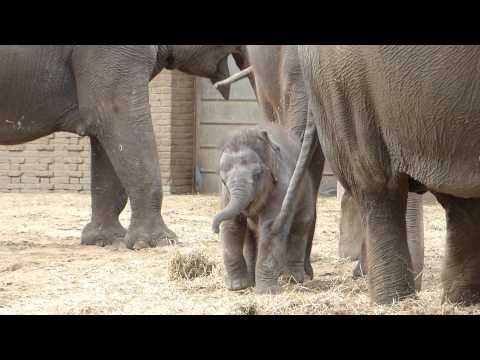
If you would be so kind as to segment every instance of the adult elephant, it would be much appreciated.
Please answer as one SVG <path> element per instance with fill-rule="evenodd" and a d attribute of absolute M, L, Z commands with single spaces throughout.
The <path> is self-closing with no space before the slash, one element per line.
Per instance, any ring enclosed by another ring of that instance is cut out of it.
<path fill-rule="evenodd" d="M 102 245 L 124 240 L 128 248 L 154 247 L 175 239 L 175 235 L 166 225 L 161 217 L 162 191 L 159 163 L 150 111 L 148 89 L 149 81 L 164 69 L 176 69 L 191 74 L 209 78 L 214 82 L 227 78 L 229 74 L 227 60 L 229 54 L 239 51 L 239 45 L 147 45 L 77 46 L 71 45 L 29 46 L 17 45 L 0 47 L 0 129 L 0 144 L 8 145 L 24 143 L 60 131 L 69 132 L 90 137 L 92 152 L 92 219 L 82 232 L 82 245 Z M 127 232 L 121 225 L 118 219 L 127 202 L 129 198 L 131 202 L 131 223 Z M 228 98 L 228 87 L 222 89 L 223 96 Z"/>
<path fill-rule="evenodd" d="M 301 155 L 277 224 L 289 216 L 288 211 L 294 195 L 298 180 L 306 170 L 312 149 L 312 134 L 316 126 L 325 155 L 342 184 L 358 203 L 367 224 L 367 253 L 370 266 L 369 287 L 371 298 L 374 302 L 384 304 L 407 297 L 414 292 L 414 283 L 407 243 L 405 218 L 407 193 L 409 189 L 418 192 L 431 191 L 446 210 L 447 226 L 447 246 L 442 276 L 443 290 L 443 301 L 468 304 L 480 302 L 480 206 L 480 169 L 478 152 L 480 128 L 480 74 L 476 71 L 480 57 L 480 46 L 305 46 L 300 47 L 299 52 L 309 100 L 309 119 Z"/>
<path fill-rule="evenodd" d="M 301 141 L 305 132 L 308 106 L 306 90 L 298 53 L 298 45 L 246 45 L 234 56 L 238 66 L 243 71 L 215 85 L 220 89 L 248 76 L 250 81 L 256 92 L 258 101 L 268 121 L 278 123 L 293 132 Z M 354 273 L 355 278 L 368 272 L 368 268 L 365 256 L 361 256 L 361 250 L 365 237 L 365 226 L 356 202 L 347 191 L 342 195 L 341 208 L 339 250 L 340 256 L 359 261 Z M 413 193 L 408 196 L 407 213 L 408 241 L 412 256 L 417 290 L 421 288 L 424 255 L 423 236 L 423 205 L 421 196 Z M 321 148 L 317 147 L 312 162 L 309 166 L 309 173 L 312 179 L 317 194 L 320 187 L 325 159 Z"/>

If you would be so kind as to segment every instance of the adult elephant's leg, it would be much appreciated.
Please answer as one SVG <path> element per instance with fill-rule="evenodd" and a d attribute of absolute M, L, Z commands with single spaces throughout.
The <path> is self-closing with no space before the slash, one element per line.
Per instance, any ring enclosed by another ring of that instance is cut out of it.
<path fill-rule="evenodd" d="M 446 211 L 447 231 L 447 241 L 446 252 L 442 274 L 442 280 L 444 292 L 442 302 L 447 301 L 468 305 L 480 303 L 480 199 L 462 199 L 446 195 L 435 194 L 437 199 Z"/>
<path fill-rule="evenodd" d="M 126 98 L 120 101 L 130 102 L 129 109 L 123 109 L 117 114 L 111 114 L 102 119 L 105 124 L 102 128 L 100 140 L 106 151 L 129 196 L 132 210 L 130 226 L 125 237 L 126 246 L 131 249 L 137 249 L 167 245 L 176 240 L 176 235 L 165 224 L 161 214 L 163 196 L 158 155 L 148 101 L 148 83 L 145 83 L 143 89 L 139 86 L 137 91 L 139 94 L 130 99 Z"/>
<path fill-rule="evenodd" d="M 92 218 L 90 223 L 83 229 L 81 241 L 83 245 L 97 245 L 102 246 L 109 245 L 115 242 L 123 241 L 127 230 L 119 223 L 119 216 L 125 207 L 128 199 L 126 192 L 111 163 L 105 151 L 100 143 L 95 137 L 91 137 L 91 174 Z"/>
<path fill-rule="evenodd" d="M 111 76 L 106 83 L 98 83 L 96 76 L 93 80 L 89 72 L 77 79 L 80 108 L 82 115 L 89 127 L 89 132 L 98 139 L 106 153 L 127 193 L 130 200 L 132 212 L 130 226 L 125 237 L 126 246 L 131 249 L 167 245 L 176 239 L 176 235 L 166 226 L 161 215 L 163 197 L 158 156 L 150 111 L 148 93 L 148 76 L 144 76 L 141 68 L 137 71 L 125 72 L 132 75 L 105 74 Z"/>
<path fill-rule="evenodd" d="M 366 214 L 367 232 L 367 261 L 369 268 L 369 289 L 371 300 L 379 304 L 390 304 L 414 294 L 415 290 L 413 271 L 407 241 L 405 214 L 406 216 L 407 192 L 407 184 L 398 184 L 397 188 L 375 193 L 371 192 L 362 194 L 361 205 Z"/>
<path fill-rule="evenodd" d="M 424 263 L 424 236 L 423 213 L 423 196 L 415 193 L 409 193 L 408 196 L 406 216 L 407 236 L 408 249 L 412 260 L 412 266 L 414 274 L 416 290 L 420 292 L 422 284 L 422 278 Z M 366 225 L 361 218 L 361 212 L 354 216 L 358 219 L 354 224 L 358 234 L 358 238 L 362 239 L 362 244 L 358 262 L 353 272 L 353 277 L 356 279 L 368 275 L 368 267 L 365 243 Z M 351 203 L 351 206 L 355 206 L 358 210 L 359 208 L 350 196 L 347 201 Z M 345 227 L 349 224 L 343 224 Z M 351 234 L 355 233 L 352 230 Z"/>
<path fill-rule="evenodd" d="M 244 249 L 244 241 L 246 240 L 247 232 L 247 224 L 246 219 L 242 216 L 238 216 L 231 220 L 224 221 L 221 226 L 220 231 L 220 236 L 223 248 L 223 257 L 226 274 L 225 281 L 228 289 L 234 291 L 245 289 L 253 285 L 243 253 Z"/>

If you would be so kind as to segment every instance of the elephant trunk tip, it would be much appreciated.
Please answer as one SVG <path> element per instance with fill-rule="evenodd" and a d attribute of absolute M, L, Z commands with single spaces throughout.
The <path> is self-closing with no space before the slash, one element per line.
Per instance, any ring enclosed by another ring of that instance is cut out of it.
<path fill-rule="evenodd" d="M 222 222 L 230 220 L 240 215 L 242 211 L 248 207 L 251 202 L 253 198 L 253 191 L 240 191 L 235 189 L 231 191 L 232 197 L 226 207 L 214 217 L 212 228 L 213 232 L 218 234 L 220 231 L 220 226 Z"/>

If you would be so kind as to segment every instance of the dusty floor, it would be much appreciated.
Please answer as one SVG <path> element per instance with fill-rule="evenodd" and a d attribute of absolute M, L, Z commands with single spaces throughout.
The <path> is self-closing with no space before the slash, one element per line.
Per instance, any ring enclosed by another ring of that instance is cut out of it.
<path fill-rule="evenodd" d="M 445 223 L 443 211 L 436 205 L 427 205 L 425 210 L 426 238 L 426 253 L 424 279 L 424 289 L 416 300 L 409 300 L 390 307 L 369 306 L 366 280 L 353 281 L 350 276 L 353 264 L 337 259 L 337 237 L 338 205 L 335 198 L 322 198 L 319 204 L 320 212 L 313 255 L 313 263 L 316 279 L 302 286 L 285 286 L 280 296 L 258 296 L 249 290 L 238 293 L 228 292 L 223 286 L 220 247 L 217 236 L 211 233 L 211 219 L 218 206 L 217 197 L 195 196 L 166 196 L 164 204 L 164 216 L 169 225 L 178 235 L 183 244 L 179 246 L 145 250 L 138 252 L 108 248 L 84 247 L 79 245 L 81 229 L 90 219 L 90 197 L 86 195 L 62 194 L 0 194 L 1 203 L 0 214 L 2 221 L 0 231 L 0 314 L 279 314 L 480 314 L 480 306 L 467 308 L 440 304 L 440 270 L 444 244 Z M 220 265 L 211 276 L 192 280 L 168 281 L 168 265 L 175 252 L 185 253 L 201 250 Z M 125 211 L 121 222 L 128 224 L 129 211 Z"/>

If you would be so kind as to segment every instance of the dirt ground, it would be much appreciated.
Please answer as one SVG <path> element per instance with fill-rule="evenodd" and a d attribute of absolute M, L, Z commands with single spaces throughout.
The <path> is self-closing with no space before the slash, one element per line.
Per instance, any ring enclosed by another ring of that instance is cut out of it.
<path fill-rule="evenodd" d="M 79 246 L 81 229 L 90 219 L 90 197 L 86 194 L 0 194 L 1 203 L 0 252 L 0 314 L 480 314 L 480 307 L 459 307 L 448 304 L 441 305 L 440 269 L 444 245 L 445 226 L 444 213 L 438 205 L 427 205 L 425 211 L 425 242 L 426 252 L 423 290 L 416 300 L 409 300 L 387 307 L 369 305 L 366 280 L 351 280 L 351 271 L 354 264 L 337 258 L 337 225 L 339 214 L 339 206 L 335 198 L 322 198 L 319 202 L 319 217 L 313 253 L 314 280 L 303 285 L 285 285 L 281 295 L 256 295 L 250 290 L 234 293 L 227 291 L 223 285 L 221 250 L 217 235 L 211 233 L 211 219 L 218 207 L 218 198 L 205 196 L 166 196 L 164 203 L 164 217 L 172 229 L 178 234 L 182 244 L 178 246 L 144 250 L 137 252 L 121 249 Z M 170 281 L 168 277 L 169 263 L 173 256 L 201 250 L 218 265 L 210 276 L 187 280 Z M 122 223 L 128 226 L 129 212 L 128 208 L 122 215 Z"/>

